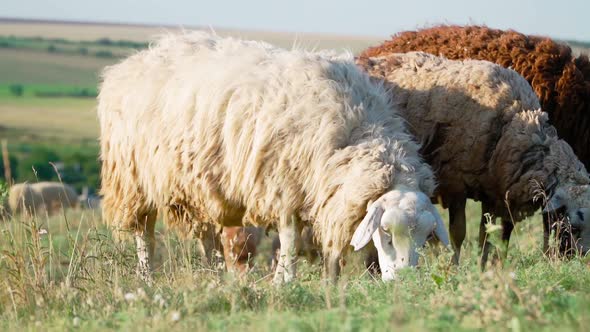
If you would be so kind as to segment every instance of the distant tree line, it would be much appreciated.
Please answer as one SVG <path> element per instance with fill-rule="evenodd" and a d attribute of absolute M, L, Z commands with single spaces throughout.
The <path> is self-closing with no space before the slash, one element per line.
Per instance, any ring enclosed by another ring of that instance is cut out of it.
<path fill-rule="evenodd" d="M 147 47 L 149 43 L 143 42 L 138 42 L 126 40 L 114 40 L 107 38 L 102 38 L 92 41 L 74 41 L 60 38 L 25 37 L 7 36 L 0 36 L 0 48 L 17 49 L 29 49 L 44 50 L 50 53 L 67 54 L 74 54 L 88 56 L 93 56 L 101 58 L 115 58 L 125 55 L 120 53 L 122 49 L 142 49 Z M 99 49 L 91 50 L 91 48 L 101 48 Z"/>
<path fill-rule="evenodd" d="M 27 87 L 22 84 L 12 84 L 8 86 L 8 90 L 10 94 L 16 97 L 20 97 L 24 95 L 25 90 L 31 90 L 30 93 L 37 97 L 62 97 L 85 98 L 96 98 L 98 93 L 96 88 L 87 88 L 67 87 L 63 88 L 49 87 L 45 88 L 41 87 Z"/>

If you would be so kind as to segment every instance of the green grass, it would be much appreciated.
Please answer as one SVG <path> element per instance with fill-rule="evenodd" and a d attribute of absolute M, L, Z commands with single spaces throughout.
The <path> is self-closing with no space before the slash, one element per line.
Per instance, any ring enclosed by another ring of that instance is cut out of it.
<path fill-rule="evenodd" d="M 451 266 L 449 252 L 435 257 L 430 250 L 424 250 L 420 268 L 403 271 L 398 281 L 386 283 L 371 278 L 362 268 L 359 255 L 350 255 L 340 283 L 326 286 L 321 279 L 321 266 L 300 263 L 299 280 L 279 288 L 270 283 L 270 272 L 266 262 L 269 240 L 265 239 L 252 272 L 241 278 L 201 265 L 190 242 L 181 241 L 163 226 L 158 227 L 158 250 L 156 261 L 155 284 L 149 288 L 134 276 L 135 255 L 131 243 L 116 244 L 96 213 L 71 211 L 64 216 L 48 218 L 41 216 L 33 220 L 16 218 L 0 226 L 0 329 L 60 331 L 78 327 L 85 330 L 197 330 L 201 331 L 250 330 L 270 331 L 285 330 L 320 331 L 401 329 L 408 330 L 467 330 L 485 328 L 495 330 L 583 330 L 590 322 L 587 311 L 590 306 L 590 276 L 587 259 L 560 260 L 543 256 L 540 251 L 541 228 L 539 217 L 518 224 L 504 267 L 494 267 L 481 274 L 477 263 L 478 251 L 475 242 L 477 223 L 473 219 L 468 226 L 469 233 L 460 266 Z M 478 216 L 479 207 L 469 203 L 469 215 Z"/>
<path fill-rule="evenodd" d="M 61 38 L 54 38 L 50 39 L 38 37 L 0 36 L 0 49 L 25 50 L 31 50 L 39 52 L 45 52 L 57 54 L 74 55 L 80 55 L 89 57 L 110 58 L 120 58 L 131 54 L 134 50 L 147 47 L 147 43 L 142 43 L 104 38 L 94 41 L 82 41 L 68 40 Z"/>
<path fill-rule="evenodd" d="M 45 98 L 69 97 L 78 98 L 90 98 L 95 99 L 97 95 L 97 87 L 95 86 L 83 87 L 60 84 L 0 84 L 0 100 L 4 100 L 7 101 L 13 98 L 17 99 L 22 98 L 34 98 L 32 97 Z M 22 95 L 17 95 L 12 91 L 16 87 L 22 88 Z"/>

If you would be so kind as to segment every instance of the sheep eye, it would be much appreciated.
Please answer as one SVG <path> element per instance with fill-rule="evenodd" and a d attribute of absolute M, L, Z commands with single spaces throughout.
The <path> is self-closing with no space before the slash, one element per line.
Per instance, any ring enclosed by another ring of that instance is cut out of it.
<path fill-rule="evenodd" d="M 388 236 L 389 234 L 388 229 L 386 227 L 382 226 L 381 225 L 381 230 L 387 234 Z"/>
<path fill-rule="evenodd" d="M 579 211 L 576 211 L 576 213 L 578 217 L 581 221 L 584 221 L 584 215 L 581 211 L 577 210 Z"/>

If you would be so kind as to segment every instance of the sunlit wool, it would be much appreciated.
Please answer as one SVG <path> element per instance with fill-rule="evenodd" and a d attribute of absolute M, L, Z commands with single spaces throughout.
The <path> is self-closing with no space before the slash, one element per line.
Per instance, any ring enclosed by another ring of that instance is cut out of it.
<path fill-rule="evenodd" d="M 156 208 L 167 211 L 169 223 L 191 229 L 206 223 L 226 226 L 241 225 L 244 217 L 252 223 L 265 226 L 276 222 L 280 225 L 287 222 L 292 214 L 313 225 L 325 252 L 340 256 L 346 248 L 356 227 L 366 213 L 367 204 L 392 189 L 400 187 L 430 195 L 435 186 L 432 170 L 418 157 L 419 146 L 408 133 L 402 120 L 393 109 L 382 86 L 371 82 L 368 76 L 356 67 L 351 55 L 336 56 L 295 50 L 287 51 L 259 42 L 245 41 L 198 32 L 163 36 L 155 45 L 105 70 L 99 96 L 98 113 L 101 131 L 102 187 L 104 218 L 119 230 L 145 231 L 146 220 L 154 220 Z"/>
<path fill-rule="evenodd" d="M 541 111 L 538 99 L 526 80 L 514 71 L 486 61 L 471 60 L 455 61 L 420 52 L 383 54 L 373 58 L 361 57 L 356 61 L 374 77 L 389 84 L 393 101 L 408 124 L 411 132 L 423 142 L 422 154 L 435 171 L 439 184 L 437 191 L 445 207 L 451 207 L 451 235 L 458 251 L 465 235 L 465 199 L 472 198 L 484 202 L 482 211 L 504 219 L 505 239 L 509 238 L 513 221 L 519 221 L 541 207 L 542 199 L 534 200 L 539 188 L 547 190 L 552 210 L 564 205 L 573 216 L 578 209 L 590 206 L 590 180 L 583 165 L 566 142 L 558 138 L 555 129 L 548 122 L 548 114 Z M 457 222 L 463 226 L 453 225 Z"/>

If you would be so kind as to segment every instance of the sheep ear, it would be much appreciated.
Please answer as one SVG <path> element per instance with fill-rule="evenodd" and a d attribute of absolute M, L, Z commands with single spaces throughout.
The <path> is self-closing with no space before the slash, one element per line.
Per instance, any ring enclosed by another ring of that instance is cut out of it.
<path fill-rule="evenodd" d="M 566 205 L 566 201 L 561 193 L 556 192 L 547 202 L 543 210 L 544 213 L 546 213 L 554 211 Z"/>
<path fill-rule="evenodd" d="M 449 246 L 450 243 L 448 234 L 443 221 L 435 206 L 431 204 L 431 209 L 430 207 L 431 212 L 434 216 L 436 221 L 436 226 L 434 232 L 436 237 L 442 242 L 444 246 Z"/>
<path fill-rule="evenodd" d="M 377 204 L 372 204 L 368 210 L 366 215 L 355 231 L 353 235 L 352 239 L 350 243 L 354 248 L 355 252 L 361 249 L 368 244 L 371 239 L 373 234 L 378 228 L 380 224 L 382 216 L 384 211 L 381 205 Z"/>

